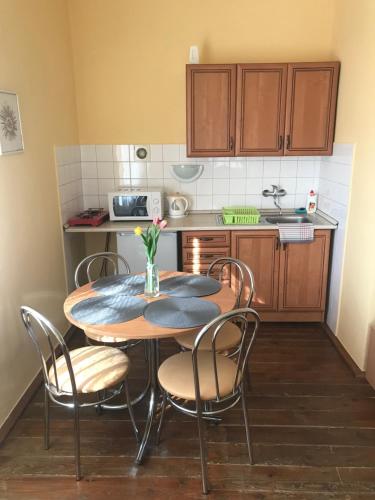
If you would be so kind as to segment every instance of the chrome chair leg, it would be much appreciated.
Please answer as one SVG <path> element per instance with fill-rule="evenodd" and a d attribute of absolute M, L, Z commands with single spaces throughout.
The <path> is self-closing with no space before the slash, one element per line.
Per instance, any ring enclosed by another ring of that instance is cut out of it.
<path fill-rule="evenodd" d="M 159 422 L 156 435 L 156 444 L 159 445 L 161 432 L 164 419 L 167 401 L 167 397 L 165 391 L 163 391 L 162 397 L 161 410 Z"/>
<path fill-rule="evenodd" d="M 128 386 L 126 379 L 124 382 L 124 388 L 126 399 L 126 401 L 129 413 L 130 418 L 133 428 L 134 432 L 137 442 L 141 441 L 140 440 L 140 435 L 135 420 L 132 406 L 129 395 Z"/>
<path fill-rule="evenodd" d="M 204 431 L 204 424 L 201 413 L 201 403 L 197 401 L 197 415 L 198 429 L 200 449 L 201 468 L 202 478 L 202 488 L 204 494 L 208 494 L 209 488 L 208 484 L 207 471 L 207 462 L 206 451 Z"/>
<path fill-rule="evenodd" d="M 78 482 L 81 478 L 80 455 L 80 432 L 79 411 L 79 407 L 77 403 L 75 401 L 74 406 L 74 433 L 75 455 L 75 461 L 76 479 Z"/>
<path fill-rule="evenodd" d="M 246 394 L 244 384 L 242 381 L 241 388 L 241 401 L 242 405 L 243 415 L 245 426 L 247 444 L 249 459 L 250 464 L 253 464 L 252 448 L 251 441 L 250 426 L 249 428 L 248 413 L 246 403 Z"/>
<path fill-rule="evenodd" d="M 149 440 L 150 435 L 155 412 L 158 392 L 157 369 L 157 364 L 158 358 L 157 351 L 158 347 L 158 343 L 155 339 L 151 339 L 147 341 L 149 344 L 150 381 L 150 395 L 147 419 L 145 428 L 144 432 L 137 454 L 135 462 L 138 466 L 142 463 L 147 444 Z"/>
<path fill-rule="evenodd" d="M 49 412 L 49 397 L 47 388 L 45 388 L 44 391 L 44 447 L 47 451 L 49 448 Z"/>

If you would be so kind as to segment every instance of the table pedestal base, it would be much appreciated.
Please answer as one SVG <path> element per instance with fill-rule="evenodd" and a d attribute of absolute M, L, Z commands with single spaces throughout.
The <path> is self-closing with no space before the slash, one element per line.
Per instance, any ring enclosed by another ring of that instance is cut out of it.
<path fill-rule="evenodd" d="M 144 432 L 137 454 L 135 461 L 138 465 L 142 463 L 149 440 L 159 397 L 159 388 L 157 374 L 159 362 L 159 349 L 158 340 L 154 339 L 146 340 L 148 344 L 149 358 L 150 367 L 149 371 L 150 387 L 150 395 L 147 418 Z"/>

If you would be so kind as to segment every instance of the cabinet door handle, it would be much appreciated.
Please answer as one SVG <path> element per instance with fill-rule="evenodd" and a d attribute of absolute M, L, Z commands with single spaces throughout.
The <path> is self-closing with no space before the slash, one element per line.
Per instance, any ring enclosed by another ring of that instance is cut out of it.
<path fill-rule="evenodd" d="M 213 241 L 214 239 L 214 237 L 202 237 L 198 238 L 200 241 Z"/>
<path fill-rule="evenodd" d="M 230 145 L 229 149 L 232 150 L 234 145 L 234 142 L 233 137 L 230 137 L 230 142 L 229 147 Z"/>
<path fill-rule="evenodd" d="M 289 133 L 287 136 L 287 144 L 286 148 L 289 149 L 290 149 L 291 143 L 291 137 Z"/>
<path fill-rule="evenodd" d="M 276 250 L 278 250 L 280 246 L 280 241 L 278 237 L 276 239 Z"/>
<path fill-rule="evenodd" d="M 279 150 L 281 150 L 283 146 L 283 137 L 281 134 L 279 137 Z"/>
<path fill-rule="evenodd" d="M 282 250 L 285 251 L 287 247 L 287 243 L 282 243 Z"/>

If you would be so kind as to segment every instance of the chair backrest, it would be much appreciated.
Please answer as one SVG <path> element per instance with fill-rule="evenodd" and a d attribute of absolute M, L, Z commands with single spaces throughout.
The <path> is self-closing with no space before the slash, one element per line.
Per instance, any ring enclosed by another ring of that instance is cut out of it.
<path fill-rule="evenodd" d="M 108 264 L 111 264 L 112 268 L 112 274 L 115 275 L 119 273 L 119 263 L 121 262 L 124 268 L 123 271 L 124 274 L 130 274 L 130 268 L 128 263 L 124 257 L 114 252 L 100 252 L 88 256 L 81 261 L 78 265 L 75 271 L 74 279 L 76 288 L 81 287 L 84 283 L 80 282 L 79 277 L 81 273 L 84 273 L 86 281 L 84 282 L 90 282 L 94 280 L 94 279 L 91 273 L 92 271 L 92 267 L 95 262 L 101 261 L 101 268 L 99 274 L 100 276 L 104 271 L 107 276 Z"/>
<path fill-rule="evenodd" d="M 209 267 L 207 272 L 207 276 L 216 277 L 217 275 L 221 282 L 225 276 L 224 274 L 227 270 L 236 280 L 236 301 L 233 309 L 237 309 L 241 307 L 247 308 L 251 306 L 252 301 L 255 291 L 254 279 L 253 274 L 249 266 L 240 260 L 229 257 L 221 257 L 212 262 Z"/>
<path fill-rule="evenodd" d="M 45 386 L 53 395 L 57 396 L 65 394 L 60 388 L 57 374 L 56 359 L 56 347 L 59 347 L 65 359 L 71 383 L 73 397 L 77 396 L 76 384 L 69 351 L 63 337 L 50 321 L 37 311 L 27 306 L 21 306 L 20 311 L 22 320 L 28 333 L 32 340 L 40 357 Z M 53 367 L 54 378 L 55 384 L 52 383 L 49 377 L 49 371 L 52 365 Z"/>
<path fill-rule="evenodd" d="M 212 357 L 215 381 L 216 393 L 216 400 L 220 401 L 219 379 L 218 375 L 217 360 L 218 351 L 216 349 L 216 340 L 223 330 L 224 326 L 229 322 L 235 322 L 241 332 L 241 337 L 238 352 L 236 358 L 231 358 L 237 367 L 232 390 L 234 394 L 239 386 L 246 370 L 249 356 L 253 346 L 260 323 L 260 319 L 258 313 L 254 310 L 250 308 L 241 308 L 232 310 L 219 316 L 203 327 L 196 337 L 192 352 L 192 356 L 196 398 L 200 402 L 199 371 L 199 365 L 198 361 L 199 355 L 199 346 L 202 340 L 205 335 L 212 335 L 211 346 L 211 350 L 207 351 Z"/>

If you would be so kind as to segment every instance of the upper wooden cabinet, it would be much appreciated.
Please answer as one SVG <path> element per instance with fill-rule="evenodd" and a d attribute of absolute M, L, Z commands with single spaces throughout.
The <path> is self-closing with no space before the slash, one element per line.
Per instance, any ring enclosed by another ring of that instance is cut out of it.
<path fill-rule="evenodd" d="M 236 79 L 236 65 L 187 65 L 187 156 L 234 156 L 235 114 Z"/>
<path fill-rule="evenodd" d="M 282 155 L 284 138 L 287 71 L 287 64 L 248 64 L 237 66 L 237 96 L 236 119 L 236 134 L 235 153 L 239 156 L 247 156 L 255 154 L 260 156 L 273 155 Z"/>
<path fill-rule="evenodd" d="M 320 63 L 262 64 L 218 65 L 187 65 L 187 156 L 229 156 L 332 155 L 339 69 L 340 65 L 337 61 Z"/>
<path fill-rule="evenodd" d="M 285 155 L 331 155 L 333 146 L 339 67 L 339 62 L 313 63 L 288 64 L 287 102 L 286 111 L 286 140 Z"/>

